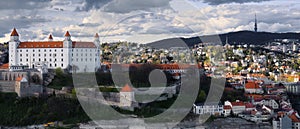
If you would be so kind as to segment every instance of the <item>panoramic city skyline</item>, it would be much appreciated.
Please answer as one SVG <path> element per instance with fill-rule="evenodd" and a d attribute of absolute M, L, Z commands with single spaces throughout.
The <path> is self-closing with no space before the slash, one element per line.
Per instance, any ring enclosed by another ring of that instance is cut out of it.
<path fill-rule="evenodd" d="M 152 1 L 112 0 L 96 1 L 90 0 L 60 1 L 54 0 L 50 1 L 46 0 L 42 1 L 32 0 L 21 3 L 16 0 L 14 1 L 9 1 L 7 5 L 0 8 L 1 18 L 0 42 L 8 42 L 11 30 L 15 27 L 18 31 L 22 41 L 32 40 L 30 41 L 47 40 L 50 33 L 54 36 L 54 40 L 62 40 L 65 32 L 70 31 L 73 40 L 92 41 L 94 33 L 99 33 L 101 42 L 110 42 L 123 40 L 132 42 L 145 43 L 162 39 L 181 36 L 186 37 L 223 33 L 244 30 L 254 30 L 254 15 L 257 14 L 258 24 L 258 31 L 279 32 L 299 32 L 300 27 L 297 23 L 300 14 L 299 1 L 267 0 L 259 0 L 243 1 L 233 0 L 222 2 L 214 0 L 178 0 L 162 1 L 156 0 Z"/>

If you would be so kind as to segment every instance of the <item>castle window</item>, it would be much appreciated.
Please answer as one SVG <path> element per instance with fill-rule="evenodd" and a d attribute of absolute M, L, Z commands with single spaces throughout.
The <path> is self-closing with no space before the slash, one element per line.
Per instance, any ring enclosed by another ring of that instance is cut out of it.
<path fill-rule="evenodd" d="M 38 49 L 38 52 L 40 52 L 40 49 Z"/>
<path fill-rule="evenodd" d="M 52 61 L 51 57 L 49 60 Z"/>
<path fill-rule="evenodd" d="M 44 49 L 44 52 L 46 52 L 46 49 Z"/>
<path fill-rule="evenodd" d="M 20 57 L 22 57 L 22 54 L 20 54 Z"/>
<path fill-rule="evenodd" d="M 61 52 L 63 52 L 63 49 L 61 49 Z"/>
<path fill-rule="evenodd" d="M 28 58 L 26 58 L 26 61 L 28 61 Z"/>
<path fill-rule="evenodd" d="M 34 52 L 35 52 L 34 48 L 33 51 Z"/>
<path fill-rule="evenodd" d="M 48 55 L 51 57 L 51 54 Z"/>
<path fill-rule="evenodd" d="M 20 63 L 22 60 L 23 59 L 20 59 Z"/>
<path fill-rule="evenodd" d="M 35 54 L 32 55 L 35 56 Z"/>
<path fill-rule="evenodd" d="M 63 61 L 63 59 L 60 60 Z"/>
<path fill-rule="evenodd" d="M 56 52 L 56 48 L 54 51 Z"/>
<path fill-rule="evenodd" d="M 33 58 L 33 61 L 35 61 L 35 58 Z"/>
<path fill-rule="evenodd" d="M 51 52 L 51 48 L 49 51 Z"/>
<path fill-rule="evenodd" d="M 63 54 L 60 55 L 63 56 Z"/>
<path fill-rule="evenodd" d="M 28 52 L 28 50 L 25 51 Z"/>
<path fill-rule="evenodd" d="M 46 61 L 46 58 L 44 58 L 44 61 Z"/>
<path fill-rule="evenodd" d="M 26 54 L 26 57 L 28 57 L 28 54 Z"/>
<path fill-rule="evenodd" d="M 50 67 L 52 67 L 52 64 L 50 62 Z"/>
<path fill-rule="evenodd" d="M 22 50 L 19 51 L 22 52 Z"/>
<path fill-rule="evenodd" d="M 63 67 L 63 64 L 61 64 L 61 67 Z"/>
<path fill-rule="evenodd" d="M 40 57 L 40 54 L 37 55 Z"/>
<path fill-rule="evenodd" d="M 40 61 L 41 61 L 40 57 L 39 60 Z"/>
<path fill-rule="evenodd" d="M 18 53 L 18 50 L 17 51 Z"/>
<path fill-rule="evenodd" d="M 47 54 L 44 54 L 45 58 Z"/>
<path fill-rule="evenodd" d="M 57 66 L 56 62 L 55 64 L 55 68 Z"/>

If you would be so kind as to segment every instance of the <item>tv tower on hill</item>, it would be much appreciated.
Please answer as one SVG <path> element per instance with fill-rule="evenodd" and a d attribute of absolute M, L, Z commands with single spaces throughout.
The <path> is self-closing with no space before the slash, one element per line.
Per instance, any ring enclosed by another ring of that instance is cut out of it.
<path fill-rule="evenodd" d="M 257 21 L 256 12 L 255 14 L 255 19 L 254 30 L 256 33 L 258 29 L 257 26 Z"/>

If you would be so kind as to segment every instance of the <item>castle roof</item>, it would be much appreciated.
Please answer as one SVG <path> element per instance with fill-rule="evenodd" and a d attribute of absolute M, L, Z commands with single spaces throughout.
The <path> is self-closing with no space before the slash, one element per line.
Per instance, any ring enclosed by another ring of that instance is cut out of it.
<path fill-rule="evenodd" d="M 99 38 L 99 36 L 97 32 L 94 37 L 97 38 Z"/>
<path fill-rule="evenodd" d="M 49 39 L 53 39 L 52 34 L 50 34 L 48 38 Z"/>
<path fill-rule="evenodd" d="M 63 48 L 63 41 L 39 41 L 37 42 L 20 42 L 19 46 L 17 47 L 20 48 Z M 79 42 L 73 41 L 72 44 L 72 48 L 96 48 L 96 45 L 92 42 Z"/>
<path fill-rule="evenodd" d="M 14 27 L 13 31 L 12 31 L 10 36 L 19 36 L 18 33 Z"/>
<path fill-rule="evenodd" d="M 133 91 L 131 87 L 127 84 L 121 89 L 121 92 L 132 92 Z"/>
<path fill-rule="evenodd" d="M 71 36 L 68 30 L 65 34 L 66 37 L 70 37 Z"/>

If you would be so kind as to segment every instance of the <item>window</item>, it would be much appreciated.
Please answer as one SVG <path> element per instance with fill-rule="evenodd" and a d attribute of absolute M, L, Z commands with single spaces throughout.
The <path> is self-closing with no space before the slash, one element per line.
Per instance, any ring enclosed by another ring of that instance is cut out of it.
<path fill-rule="evenodd" d="M 63 49 L 61 49 L 61 52 L 63 52 Z"/>
<path fill-rule="evenodd" d="M 44 52 L 46 52 L 46 49 L 44 49 Z"/>
<path fill-rule="evenodd" d="M 38 49 L 38 52 L 40 52 L 40 49 Z"/>
<path fill-rule="evenodd" d="M 35 56 L 35 54 L 32 55 Z"/>
<path fill-rule="evenodd" d="M 50 67 L 52 67 L 52 64 L 50 62 Z"/>
<path fill-rule="evenodd" d="M 44 54 L 45 58 L 47 54 Z"/>
<path fill-rule="evenodd" d="M 60 55 L 63 56 L 63 54 Z"/>
<path fill-rule="evenodd" d="M 19 51 L 22 52 L 22 50 Z"/>
<path fill-rule="evenodd" d="M 63 64 L 61 64 L 61 67 L 63 67 Z"/>
<path fill-rule="evenodd" d="M 40 57 L 39 60 L 40 61 L 41 61 Z"/>
<path fill-rule="evenodd" d="M 26 58 L 26 61 L 28 61 L 28 58 Z"/>
<path fill-rule="evenodd" d="M 26 57 L 28 57 L 28 54 L 26 54 Z"/>
<path fill-rule="evenodd" d="M 20 63 L 22 60 L 23 59 L 20 59 Z"/>
<path fill-rule="evenodd" d="M 56 48 L 54 51 L 56 52 Z"/>
<path fill-rule="evenodd" d="M 25 51 L 28 52 L 28 50 Z"/>
<path fill-rule="evenodd" d="M 20 54 L 20 57 L 22 57 L 22 54 Z"/>
<path fill-rule="evenodd" d="M 33 51 L 34 52 L 35 52 L 34 48 Z"/>
<path fill-rule="evenodd" d="M 33 60 L 34 61 L 35 61 L 34 57 Z"/>
<path fill-rule="evenodd" d="M 51 52 L 51 48 L 49 51 Z"/>
<path fill-rule="evenodd" d="M 37 55 L 40 57 L 40 54 Z"/>
<path fill-rule="evenodd" d="M 63 61 L 63 58 L 60 60 Z"/>
<path fill-rule="evenodd" d="M 46 58 L 44 58 L 44 61 L 46 61 Z"/>
<path fill-rule="evenodd" d="M 56 62 L 55 64 L 55 68 L 57 66 Z"/>

